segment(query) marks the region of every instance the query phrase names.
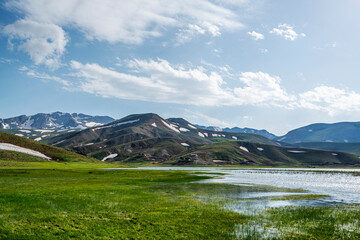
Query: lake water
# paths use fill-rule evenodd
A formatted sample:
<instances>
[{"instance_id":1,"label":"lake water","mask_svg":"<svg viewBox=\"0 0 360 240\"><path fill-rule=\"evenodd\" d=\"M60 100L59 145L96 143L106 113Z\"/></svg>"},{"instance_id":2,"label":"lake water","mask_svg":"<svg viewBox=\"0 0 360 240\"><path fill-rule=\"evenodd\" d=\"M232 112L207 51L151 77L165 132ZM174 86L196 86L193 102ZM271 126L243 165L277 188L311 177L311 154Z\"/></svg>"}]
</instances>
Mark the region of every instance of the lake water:
<instances>
[{"instance_id":1,"label":"lake water","mask_svg":"<svg viewBox=\"0 0 360 240\"><path fill-rule=\"evenodd\" d=\"M349 204L360 203L360 169L285 169L287 168L277 169L255 168L254 169L242 168L211 168L189 167L143 167L142 169L167 170L183 170L196 171L203 170L210 173L226 173L220 178L216 178L204 181L212 183L223 183L239 185L250 185L254 184L263 185L267 185L286 188L307 190L307 194L312 194L329 195L329 197L317 199L282 201L267 201L265 197L272 197L281 196L289 194L299 194L299 192L259 192L245 193L237 197L244 199L249 198L259 199L256 201L240 201L230 207L236 211L243 212L245 209L275 207L295 205L314 206L334 204Z\"/></svg>"}]
</instances>

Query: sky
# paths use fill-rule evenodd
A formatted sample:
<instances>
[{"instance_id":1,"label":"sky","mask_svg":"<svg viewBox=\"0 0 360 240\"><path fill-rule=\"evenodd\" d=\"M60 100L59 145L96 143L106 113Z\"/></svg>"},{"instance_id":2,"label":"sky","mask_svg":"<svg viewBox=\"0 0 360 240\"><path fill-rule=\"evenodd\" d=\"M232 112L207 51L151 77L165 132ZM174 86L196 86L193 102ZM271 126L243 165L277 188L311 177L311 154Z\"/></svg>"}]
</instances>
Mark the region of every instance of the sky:
<instances>
[{"instance_id":1,"label":"sky","mask_svg":"<svg viewBox=\"0 0 360 240\"><path fill-rule=\"evenodd\" d=\"M0 118L59 111L111 116L115 118L121 118L129 114L154 112L165 118L182 117L195 124L229 127L248 127L267 130L281 136L291 129L318 122L360 121L360 83L358 75L360 64L360 1L348 0L302 0L298 1L278 0L150 0L70 0L66 1L48 0L2 0L0 4Z\"/></svg>"}]
</instances>

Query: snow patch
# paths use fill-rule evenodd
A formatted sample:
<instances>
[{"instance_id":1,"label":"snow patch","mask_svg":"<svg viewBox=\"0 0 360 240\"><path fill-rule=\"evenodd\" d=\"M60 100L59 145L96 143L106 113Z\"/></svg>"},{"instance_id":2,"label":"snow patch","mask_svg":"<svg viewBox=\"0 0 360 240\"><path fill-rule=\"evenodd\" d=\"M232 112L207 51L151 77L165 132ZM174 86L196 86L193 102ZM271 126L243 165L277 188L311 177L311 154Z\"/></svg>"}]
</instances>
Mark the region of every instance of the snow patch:
<instances>
[{"instance_id":1,"label":"snow patch","mask_svg":"<svg viewBox=\"0 0 360 240\"><path fill-rule=\"evenodd\" d=\"M190 124L188 124L189 127L194 129L198 129L196 127Z\"/></svg>"},{"instance_id":2,"label":"snow patch","mask_svg":"<svg viewBox=\"0 0 360 240\"><path fill-rule=\"evenodd\" d=\"M110 125L101 127L93 128L92 131L98 130L101 129L115 127L123 125L128 124L134 123L140 121L140 119L136 119L136 120L129 121L117 123Z\"/></svg>"},{"instance_id":3,"label":"snow patch","mask_svg":"<svg viewBox=\"0 0 360 240\"><path fill-rule=\"evenodd\" d=\"M106 161L108 159L112 159L118 156L118 154L111 154L107 156L102 159L101 161Z\"/></svg>"},{"instance_id":4,"label":"snow patch","mask_svg":"<svg viewBox=\"0 0 360 240\"><path fill-rule=\"evenodd\" d=\"M57 142L51 145L55 145L54 146L59 144L65 141L66 140L62 140L58 142Z\"/></svg>"},{"instance_id":5,"label":"snow patch","mask_svg":"<svg viewBox=\"0 0 360 240\"><path fill-rule=\"evenodd\" d=\"M33 131L37 131L42 133L40 134L45 133L49 133L54 132L54 130L40 129L37 129Z\"/></svg>"},{"instance_id":6,"label":"snow patch","mask_svg":"<svg viewBox=\"0 0 360 240\"><path fill-rule=\"evenodd\" d=\"M256 149L259 151L264 151L264 149L259 147Z\"/></svg>"},{"instance_id":7,"label":"snow patch","mask_svg":"<svg viewBox=\"0 0 360 240\"><path fill-rule=\"evenodd\" d=\"M42 139L42 137L38 137L38 138L33 139L36 141L41 141Z\"/></svg>"},{"instance_id":8,"label":"snow patch","mask_svg":"<svg viewBox=\"0 0 360 240\"><path fill-rule=\"evenodd\" d=\"M293 153L306 153L306 151L294 150L288 150L288 152Z\"/></svg>"},{"instance_id":9,"label":"snow patch","mask_svg":"<svg viewBox=\"0 0 360 240\"><path fill-rule=\"evenodd\" d=\"M84 124L88 127L96 127L94 126L104 125L99 123L93 122L87 122Z\"/></svg>"},{"instance_id":10,"label":"snow patch","mask_svg":"<svg viewBox=\"0 0 360 240\"><path fill-rule=\"evenodd\" d=\"M180 133L180 131L176 128L177 126L173 124L169 124L163 120L161 120L165 126L174 131Z\"/></svg>"},{"instance_id":11,"label":"snow patch","mask_svg":"<svg viewBox=\"0 0 360 240\"><path fill-rule=\"evenodd\" d=\"M335 153L330 153L334 156L337 156L339 154Z\"/></svg>"},{"instance_id":12,"label":"snow patch","mask_svg":"<svg viewBox=\"0 0 360 240\"><path fill-rule=\"evenodd\" d=\"M13 151L19 152L34 156L42 158L49 160L52 159L39 152L29 149L17 146L12 144L4 143L0 143L0 150L4 150Z\"/></svg>"},{"instance_id":13,"label":"snow patch","mask_svg":"<svg viewBox=\"0 0 360 240\"><path fill-rule=\"evenodd\" d=\"M246 147L240 146L239 148L244 151L249 152L249 151Z\"/></svg>"},{"instance_id":14,"label":"snow patch","mask_svg":"<svg viewBox=\"0 0 360 240\"><path fill-rule=\"evenodd\" d=\"M208 137L208 133L202 133L207 137Z\"/></svg>"},{"instance_id":15,"label":"snow patch","mask_svg":"<svg viewBox=\"0 0 360 240\"><path fill-rule=\"evenodd\" d=\"M155 122L151 124L153 127L157 127L156 123Z\"/></svg>"},{"instance_id":16,"label":"snow patch","mask_svg":"<svg viewBox=\"0 0 360 240\"><path fill-rule=\"evenodd\" d=\"M185 147L189 147L190 145L186 143L181 143L181 145Z\"/></svg>"},{"instance_id":17,"label":"snow patch","mask_svg":"<svg viewBox=\"0 0 360 240\"><path fill-rule=\"evenodd\" d=\"M89 146L95 144L93 143L89 143L85 144L85 146Z\"/></svg>"},{"instance_id":18,"label":"snow patch","mask_svg":"<svg viewBox=\"0 0 360 240\"><path fill-rule=\"evenodd\" d=\"M201 137L205 138L205 135L203 133L199 132L198 131L198 135Z\"/></svg>"},{"instance_id":19,"label":"snow patch","mask_svg":"<svg viewBox=\"0 0 360 240\"><path fill-rule=\"evenodd\" d=\"M237 137L236 136L232 136L233 139L236 140L237 140Z\"/></svg>"},{"instance_id":20,"label":"snow patch","mask_svg":"<svg viewBox=\"0 0 360 240\"><path fill-rule=\"evenodd\" d=\"M31 133L31 131L29 130L18 130L21 132L27 133Z\"/></svg>"},{"instance_id":21,"label":"snow patch","mask_svg":"<svg viewBox=\"0 0 360 240\"><path fill-rule=\"evenodd\" d=\"M186 132L190 131L190 130L186 128L181 127L178 129L182 132Z\"/></svg>"},{"instance_id":22,"label":"snow patch","mask_svg":"<svg viewBox=\"0 0 360 240\"><path fill-rule=\"evenodd\" d=\"M24 135L22 134L14 134L17 136L24 137Z\"/></svg>"},{"instance_id":23,"label":"snow patch","mask_svg":"<svg viewBox=\"0 0 360 240\"><path fill-rule=\"evenodd\" d=\"M314 130L310 129L307 131L311 132Z\"/></svg>"}]
</instances>

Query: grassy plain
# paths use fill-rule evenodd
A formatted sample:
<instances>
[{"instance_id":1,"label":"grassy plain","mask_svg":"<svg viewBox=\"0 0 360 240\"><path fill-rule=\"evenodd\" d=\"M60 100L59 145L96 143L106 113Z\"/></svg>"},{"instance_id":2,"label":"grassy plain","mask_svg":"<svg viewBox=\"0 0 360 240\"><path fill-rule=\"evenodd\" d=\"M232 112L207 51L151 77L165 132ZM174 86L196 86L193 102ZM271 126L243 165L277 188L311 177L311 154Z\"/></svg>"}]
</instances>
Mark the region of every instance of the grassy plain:
<instances>
[{"instance_id":1,"label":"grassy plain","mask_svg":"<svg viewBox=\"0 0 360 240\"><path fill-rule=\"evenodd\" d=\"M266 191L281 191L281 189L264 186L238 186L222 184L202 184L195 181L210 178L203 174L197 176L181 171L127 170L115 171L91 168L91 166L81 165L83 167L63 168L0 168L0 239L236 239L353 239L360 238L360 208L356 205L320 207L291 207L268 209L253 215L246 215L227 210L223 206L237 200L240 193ZM315 198L320 196L308 195L308 198ZM296 194L293 199L299 199ZM290 196L285 200L291 200Z\"/></svg>"}]
</instances>

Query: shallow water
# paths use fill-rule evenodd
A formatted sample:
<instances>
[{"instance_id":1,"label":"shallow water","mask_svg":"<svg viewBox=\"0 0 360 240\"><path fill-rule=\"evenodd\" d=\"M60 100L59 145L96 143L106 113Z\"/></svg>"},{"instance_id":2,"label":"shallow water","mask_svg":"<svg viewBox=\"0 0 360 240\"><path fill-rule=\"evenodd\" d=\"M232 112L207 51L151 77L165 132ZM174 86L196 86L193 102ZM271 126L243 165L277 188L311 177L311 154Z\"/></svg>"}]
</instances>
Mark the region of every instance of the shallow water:
<instances>
[{"instance_id":1,"label":"shallow water","mask_svg":"<svg viewBox=\"0 0 360 240\"><path fill-rule=\"evenodd\" d=\"M360 173L360 169L289 169L283 168L279 169L257 168L252 169L244 168L210 168L188 167L143 167L142 169L167 170L186 170L195 171L204 170L210 173L214 172L227 174L218 178L214 178L202 182L215 183L223 183L239 185L250 185L254 184L261 185L267 185L286 188L307 190L307 194L312 194L329 195L329 197L318 199L295 200L283 201L267 201L266 198L269 197L283 196L291 194L300 194L302 193L276 192L264 192L240 193L238 198L243 199L252 198L256 198L258 201L240 201L230 206L233 210L241 212L245 209L249 209L254 208L258 209L271 207L290 206L314 206L334 204L347 204L360 203L360 176L351 173Z\"/></svg>"}]
</instances>

